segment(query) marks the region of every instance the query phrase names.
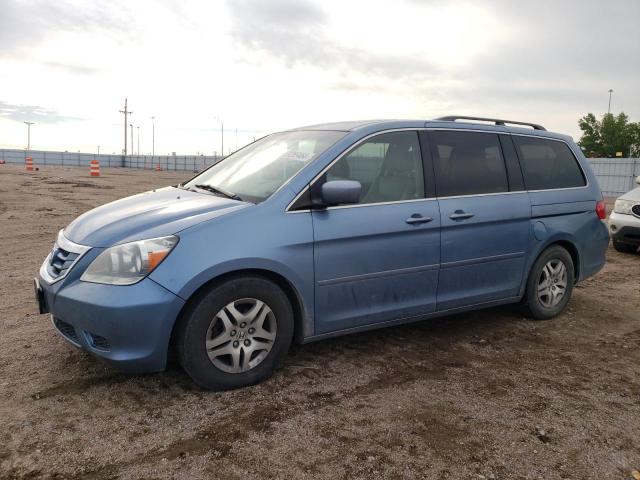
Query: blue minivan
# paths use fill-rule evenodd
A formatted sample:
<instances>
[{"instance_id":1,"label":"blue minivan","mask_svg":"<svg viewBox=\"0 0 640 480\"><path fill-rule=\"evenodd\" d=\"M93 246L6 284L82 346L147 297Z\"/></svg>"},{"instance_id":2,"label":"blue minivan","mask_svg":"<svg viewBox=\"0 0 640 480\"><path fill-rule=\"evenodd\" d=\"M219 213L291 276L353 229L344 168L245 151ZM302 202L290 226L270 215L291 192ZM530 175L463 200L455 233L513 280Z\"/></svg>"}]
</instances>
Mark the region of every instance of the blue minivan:
<instances>
[{"instance_id":1,"label":"blue minivan","mask_svg":"<svg viewBox=\"0 0 640 480\"><path fill-rule=\"evenodd\" d=\"M131 372L163 371L171 352L197 385L209 389L229 389L264 381L282 363L292 342L305 343L338 335L519 301L531 319L548 319L564 311L576 283L598 272L604 265L609 236L604 222L605 208L597 181L582 153L570 137L548 132L540 125L474 117L445 117L429 121L363 121L316 125L269 135L238 151L184 183L131 196L86 212L60 231L52 252L43 263L35 284L40 313L50 313L54 327L70 343Z\"/></svg>"}]
</instances>

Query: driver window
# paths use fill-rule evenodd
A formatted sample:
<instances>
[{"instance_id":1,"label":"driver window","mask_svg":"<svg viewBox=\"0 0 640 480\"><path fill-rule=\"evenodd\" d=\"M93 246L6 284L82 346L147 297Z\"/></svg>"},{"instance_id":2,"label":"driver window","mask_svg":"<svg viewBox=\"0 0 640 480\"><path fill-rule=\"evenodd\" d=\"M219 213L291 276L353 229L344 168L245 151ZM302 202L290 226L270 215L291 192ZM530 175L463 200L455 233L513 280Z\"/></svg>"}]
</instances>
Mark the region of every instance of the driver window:
<instances>
[{"instance_id":1,"label":"driver window","mask_svg":"<svg viewBox=\"0 0 640 480\"><path fill-rule=\"evenodd\" d=\"M361 183L362 189L359 204L368 204L408 200L424 198L424 181L421 155L417 131L397 131L378 135L367 140L336 162L325 174L319 185L326 181L339 180L354 180Z\"/></svg>"}]
</instances>

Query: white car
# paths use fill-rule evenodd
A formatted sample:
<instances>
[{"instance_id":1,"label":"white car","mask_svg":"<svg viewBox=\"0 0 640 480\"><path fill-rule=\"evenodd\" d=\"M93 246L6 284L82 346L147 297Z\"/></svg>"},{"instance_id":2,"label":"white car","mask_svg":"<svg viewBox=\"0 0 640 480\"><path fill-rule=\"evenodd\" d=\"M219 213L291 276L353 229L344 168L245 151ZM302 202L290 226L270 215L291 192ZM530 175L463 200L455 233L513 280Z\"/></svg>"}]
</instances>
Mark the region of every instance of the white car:
<instances>
[{"instance_id":1,"label":"white car","mask_svg":"<svg viewBox=\"0 0 640 480\"><path fill-rule=\"evenodd\" d=\"M609 220L609 228L614 248L619 252L630 253L635 252L640 244L640 186L639 186L623 195L616 200L613 211L610 215ZM640 176L636 178L636 183L640 185Z\"/></svg>"}]
</instances>

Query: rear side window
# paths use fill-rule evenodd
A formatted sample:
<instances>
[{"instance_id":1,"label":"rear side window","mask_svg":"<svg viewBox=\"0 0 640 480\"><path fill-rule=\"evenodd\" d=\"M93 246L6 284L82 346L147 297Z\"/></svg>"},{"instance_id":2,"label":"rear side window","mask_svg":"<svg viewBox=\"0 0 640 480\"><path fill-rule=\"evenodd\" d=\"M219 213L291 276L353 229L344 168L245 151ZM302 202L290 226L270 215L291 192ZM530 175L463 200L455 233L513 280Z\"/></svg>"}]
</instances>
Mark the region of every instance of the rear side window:
<instances>
[{"instance_id":1,"label":"rear side window","mask_svg":"<svg viewBox=\"0 0 640 480\"><path fill-rule=\"evenodd\" d=\"M546 139L513 135L513 139L519 154L525 184L528 190L537 190L580 187L586 185L586 181L578 162L568 146L563 142Z\"/></svg>"},{"instance_id":2,"label":"rear side window","mask_svg":"<svg viewBox=\"0 0 640 480\"><path fill-rule=\"evenodd\" d=\"M429 135L435 170L437 195L440 197L505 192L509 191L506 169L499 140L497 134L473 132L431 131Z\"/></svg>"}]
</instances>

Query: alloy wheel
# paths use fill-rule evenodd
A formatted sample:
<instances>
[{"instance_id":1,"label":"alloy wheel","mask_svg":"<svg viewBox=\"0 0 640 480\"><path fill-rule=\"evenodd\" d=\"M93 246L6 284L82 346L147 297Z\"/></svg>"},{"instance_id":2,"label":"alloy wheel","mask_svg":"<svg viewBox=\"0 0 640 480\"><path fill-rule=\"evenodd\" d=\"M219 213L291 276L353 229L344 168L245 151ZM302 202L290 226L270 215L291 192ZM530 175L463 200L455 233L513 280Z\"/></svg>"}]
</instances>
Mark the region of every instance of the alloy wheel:
<instances>
[{"instance_id":1,"label":"alloy wheel","mask_svg":"<svg viewBox=\"0 0 640 480\"><path fill-rule=\"evenodd\" d=\"M567 281L567 272L565 264L560 259L552 259L546 263L541 272L538 283L538 298L542 305L547 308L552 308L558 305L562 300L566 293Z\"/></svg>"},{"instance_id":2,"label":"alloy wheel","mask_svg":"<svg viewBox=\"0 0 640 480\"><path fill-rule=\"evenodd\" d=\"M277 330L277 322L274 313L266 303L254 298L244 298L230 302L215 315L211 322L207 331L205 343L208 357L215 367L227 373L241 373L250 370L258 365L266 358L274 344Z\"/></svg>"}]
</instances>

